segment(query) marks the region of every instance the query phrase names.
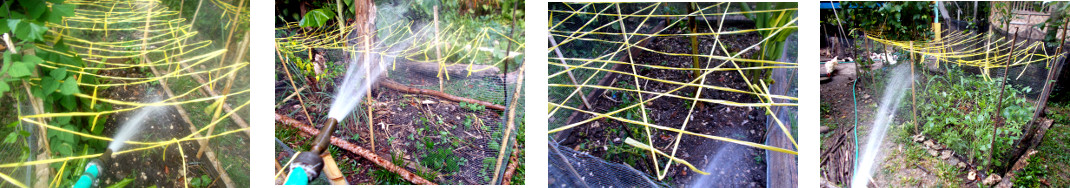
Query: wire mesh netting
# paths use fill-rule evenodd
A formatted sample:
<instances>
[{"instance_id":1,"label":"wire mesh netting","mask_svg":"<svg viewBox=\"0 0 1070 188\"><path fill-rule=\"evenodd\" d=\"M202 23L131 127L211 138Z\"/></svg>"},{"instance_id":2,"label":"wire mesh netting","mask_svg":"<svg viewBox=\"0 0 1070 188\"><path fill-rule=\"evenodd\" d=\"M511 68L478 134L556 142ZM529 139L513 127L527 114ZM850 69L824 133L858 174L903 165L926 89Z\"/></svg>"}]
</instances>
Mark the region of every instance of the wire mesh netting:
<instances>
[{"instance_id":1,"label":"wire mesh netting","mask_svg":"<svg viewBox=\"0 0 1070 188\"><path fill-rule=\"evenodd\" d=\"M218 181L217 186L248 186L248 125L243 117L248 117L248 58L247 53L248 1L226 2L215 0L202 4L177 1L85 1L69 0L64 3L74 6L73 14L56 24L49 23L45 39L49 43L36 45L37 56L54 56L65 61L44 61L36 66L55 77L60 70L66 70L69 80L78 82L72 96L62 96L27 86L26 95L16 95L18 107L18 129L26 131L26 139L2 145L11 154L0 158L0 173L6 184L18 186L70 186L80 175L89 160L101 157L104 147L117 138L112 137L136 112L158 107L163 109L151 114L150 120L130 124L140 124L136 134L114 153L116 169L109 169L102 177L102 184L107 185L134 179L133 173L140 172L136 186L183 186L192 178L204 175L206 181Z\"/></svg>"},{"instance_id":2,"label":"wire mesh netting","mask_svg":"<svg viewBox=\"0 0 1070 188\"><path fill-rule=\"evenodd\" d=\"M866 85L858 93L859 133L858 144L862 149L858 153L869 153L882 150L882 148L865 148L874 142L885 143L893 139L869 139L876 130L880 135L885 131L879 123L883 122L891 124L886 133L888 137L937 144L933 147L943 159L969 164L969 169L986 169L999 174L1008 170L1020 154L1028 134L1036 129L1033 123L1037 103L1046 97L1042 92L1056 62L1063 61L1066 51L1047 48L1043 41L1028 38L1026 33L993 29L988 32L980 33L951 26L939 31L939 38L908 41L888 40L878 32L866 32L863 40L856 41L857 51L864 58L856 60L864 63L859 68L868 73L859 80L859 86ZM890 108L890 112L879 111L884 108ZM878 103L873 107L864 103ZM867 158L860 156L863 163Z\"/></svg>"},{"instance_id":3,"label":"wire mesh netting","mask_svg":"<svg viewBox=\"0 0 1070 188\"><path fill-rule=\"evenodd\" d=\"M608 185L600 182L628 181L636 184L616 184L623 187L656 186L666 177L686 178L687 171L705 175L714 170L727 178L724 172L739 173L752 169L762 172L760 181L719 179L740 186L765 185L765 163L753 160L733 169L718 164L726 164L756 153L783 153L793 157L797 152L791 122L778 114L793 114L775 108L797 106L793 91L796 65L793 58L779 58L786 49L795 49L795 38L789 37L797 29L796 4L790 3L552 3L550 7L549 85L549 133L558 139L549 147L569 155L550 155L551 177L560 180L554 185ZM786 145L766 143L765 135L783 136ZM698 181L718 181L717 178L693 178ZM787 171L779 167L769 166L771 171ZM775 125L766 128L766 120ZM621 156L642 156L636 159ZM769 88L777 87L775 95ZM580 156L574 152L589 153ZM709 182L697 182L701 186Z\"/></svg>"}]
</instances>

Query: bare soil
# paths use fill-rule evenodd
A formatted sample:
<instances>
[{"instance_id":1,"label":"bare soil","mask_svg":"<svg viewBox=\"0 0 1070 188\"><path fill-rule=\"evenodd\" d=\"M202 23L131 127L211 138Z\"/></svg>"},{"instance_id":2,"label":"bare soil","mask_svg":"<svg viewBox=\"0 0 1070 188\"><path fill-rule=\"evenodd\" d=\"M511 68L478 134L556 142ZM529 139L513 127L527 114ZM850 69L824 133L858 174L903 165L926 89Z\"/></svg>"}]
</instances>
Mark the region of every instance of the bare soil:
<instances>
[{"instance_id":1,"label":"bare soil","mask_svg":"<svg viewBox=\"0 0 1070 188\"><path fill-rule=\"evenodd\" d=\"M138 187L147 187L151 186L164 187L182 187L187 184L186 178L192 178L207 175L212 178L212 184L208 187L224 187L223 182L219 180L219 175L205 155L197 159L196 154L200 146L196 141L179 143L185 155L185 164L178 148L173 145L162 148L117 155L108 164L104 164L105 173L101 176L101 185L110 185L128 178L135 179L129 186ZM143 141L164 141L184 137L192 133L188 125L180 116L174 107L167 107L161 112L151 115L150 121L141 125L139 134L130 140ZM165 98L165 94L158 84L141 84L140 85L122 86L109 88L100 92L102 96L111 99L127 101L142 101L155 97ZM130 112L118 113L109 117L102 134L107 135L114 135L126 120L137 111ZM105 73L110 75L133 74L140 73L125 71ZM124 149L139 147L135 145L126 145ZM187 172L183 178L183 165L185 165Z\"/></svg>"},{"instance_id":2,"label":"bare soil","mask_svg":"<svg viewBox=\"0 0 1070 188\"><path fill-rule=\"evenodd\" d=\"M762 159L766 151L749 147L728 147L734 144L693 136L683 136L680 141L676 156L719 178L718 186L735 187L765 187L766 162ZM758 108L738 107L710 103L695 108L686 130L697 133L762 143L766 134L764 110ZM620 155L607 155L607 146L615 145L620 146L628 133L638 129L642 132L641 127L615 120L601 119L575 128L564 136L561 145L590 153L595 156L607 156L603 158L614 163L626 163ZM652 124L680 128L688 114L689 106L685 99L663 97L644 104ZM693 67L691 57L673 56L644 51L634 58L636 63L686 68ZM660 37L654 39L647 47L653 50L674 53L690 53L690 39L686 37ZM707 74L705 84L744 90L749 90L738 71L722 71ZM637 74L645 77L682 82L688 82L694 79L691 71L657 69L638 67ZM607 113L628 105L610 91L589 99L594 112ZM721 40L730 52L736 52L760 41L761 37L756 32L742 35L723 35ZM670 184L683 186L702 176L681 165L675 164L669 170ZM706 89L701 98L743 102L758 102L753 95ZM678 135L674 132L651 129L654 145L660 151L673 152L672 144ZM640 79L639 87L647 91L665 92L681 86ZM615 74L603 79L612 79L613 86L622 88L626 85L636 85L633 76ZM700 53L707 54L716 42L713 37L699 36ZM638 160L634 168L648 174L656 174L650 159ZM672 93L681 96L695 96L695 87L687 87ZM726 161L712 161L717 154L738 158ZM573 123L594 117L584 113L568 123ZM710 163L721 163L713 169L703 169ZM714 60L709 67L715 67L723 62ZM667 29L667 33L683 33L676 29ZM724 55L719 46L713 55ZM645 93L641 98L645 100L654 97ZM624 130L617 134L610 133L610 129ZM753 50L740 56L751 57ZM729 62L722 67L734 67ZM708 66L704 59L700 66ZM624 72L633 72L630 67ZM634 92L626 97L635 97Z\"/></svg>"}]
</instances>

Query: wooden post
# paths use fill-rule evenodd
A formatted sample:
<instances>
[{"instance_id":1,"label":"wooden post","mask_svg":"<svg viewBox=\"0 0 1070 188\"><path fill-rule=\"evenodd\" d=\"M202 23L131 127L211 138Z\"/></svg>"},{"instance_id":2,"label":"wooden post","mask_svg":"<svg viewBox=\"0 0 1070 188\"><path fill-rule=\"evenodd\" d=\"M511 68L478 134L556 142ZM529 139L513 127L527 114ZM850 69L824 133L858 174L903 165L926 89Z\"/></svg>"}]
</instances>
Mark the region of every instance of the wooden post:
<instances>
[{"instance_id":1,"label":"wooden post","mask_svg":"<svg viewBox=\"0 0 1070 188\"><path fill-rule=\"evenodd\" d=\"M443 71L446 71L444 62L441 58L441 54L439 46L440 41L439 40L439 30L438 13L438 9L437 5L433 7L433 20L435 32L433 45L434 45L436 57L436 61L439 65L438 75L439 85L439 91L445 92L444 87L443 75Z\"/></svg>"},{"instance_id":2,"label":"wooden post","mask_svg":"<svg viewBox=\"0 0 1070 188\"><path fill-rule=\"evenodd\" d=\"M914 131L915 133L919 133L916 109L916 91L915 86L916 80L912 79L911 80L911 84L912 106L912 114L914 127ZM911 41L910 44L910 51L911 63L910 61L911 69L911 77L915 77L915 67L916 59L914 58L913 47L913 41Z\"/></svg>"},{"instance_id":3,"label":"wooden post","mask_svg":"<svg viewBox=\"0 0 1070 188\"><path fill-rule=\"evenodd\" d=\"M217 100L221 100L220 104L216 106L216 108L212 120L214 121L220 118L221 113L224 111L225 102L228 97L226 97L230 92L233 83L236 78L237 72L233 72L235 73L229 75L227 84L225 86L222 92L223 96ZM237 55L232 62L240 62L244 56L248 48L249 40L249 36L250 35L246 34L241 44ZM209 145L202 145L198 151L196 157L199 159L208 146ZM207 135L211 136L214 131L214 127L217 125L212 125L208 130Z\"/></svg>"},{"instance_id":4,"label":"wooden post","mask_svg":"<svg viewBox=\"0 0 1070 188\"><path fill-rule=\"evenodd\" d=\"M375 4L370 0L354 0L353 4L355 25L357 37L363 39L363 43L364 53L362 53L363 59L361 62L365 62L365 73L370 73L371 67L373 64L371 61L372 39L374 36L375 10ZM369 134L371 142L371 152L376 151L373 122L374 118L372 113L373 99L370 91L366 96L366 104L368 118L367 125L369 129ZM364 80L366 85L372 85L371 79L374 79L369 77Z\"/></svg>"},{"instance_id":5,"label":"wooden post","mask_svg":"<svg viewBox=\"0 0 1070 188\"><path fill-rule=\"evenodd\" d=\"M576 88L581 99L584 105L589 109L593 109L586 97L586 93L585 95L581 87L570 70L568 70L568 67L565 67L565 71L573 85L577 85ZM554 48L555 52L560 59L560 62L564 65L569 65L564 59L562 52L561 54L560 48ZM552 46L557 46L557 42L554 39L552 35L548 35L548 40Z\"/></svg>"},{"instance_id":6,"label":"wooden post","mask_svg":"<svg viewBox=\"0 0 1070 188\"><path fill-rule=\"evenodd\" d=\"M332 185L348 185L348 182L345 177L341 172L336 162L333 158L330 152L324 152L320 155L323 159L323 170L322 168L323 173L328 179Z\"/></svg>"},{"instance_id":7,"label":"wooden post","mask_svg":"<svg viewBox=\"0 0 1070 188\"><path fill-rule=\"evenodd\" d=\"M1000 93L998 96L997 108L993 117L995 117L995 123L993 126L992 135L992 139L990 139L990 146L989 150L988 161L991 162L995 152L994 143L995 138L998 136L997 133L998 128L1002 126L1005 122L1000 112L1002 109L1002 101L1007 79L1010 66L1013 62L1013 51L1015 47L1017 40L1018 29L1016 29L1013 35L1014 35L1008 54L1007 62L1004 68L1004 77L1001 83L1000 88Z\"/></svg>"},{"instance_id":8,"label":"wooden post","mask_svg":"<svg viewBox=\"0 0 1070 188\"><path fill-rule=\"evenodd\" d=\"M693 79L700 79L701 73L698 69L702 68L700 64L700 59L697 55L699 54L698 50L699 46L698 47L697 35L690 36L690 44L693 63L693 68L697 69L693 71ZM688 16L688 20L691 34L697 33L697 28L695 20L695 16ZM693 13L695 10L696 3L688 3L687 8L689 13ZM703 108L704 104L705 103L694 101L699 108ZM697 93L702 93L698 91L703 89L700 87L695 87ZM762 49L762 52L765 52L765 49Z\"/></svg>"}]
</instances>

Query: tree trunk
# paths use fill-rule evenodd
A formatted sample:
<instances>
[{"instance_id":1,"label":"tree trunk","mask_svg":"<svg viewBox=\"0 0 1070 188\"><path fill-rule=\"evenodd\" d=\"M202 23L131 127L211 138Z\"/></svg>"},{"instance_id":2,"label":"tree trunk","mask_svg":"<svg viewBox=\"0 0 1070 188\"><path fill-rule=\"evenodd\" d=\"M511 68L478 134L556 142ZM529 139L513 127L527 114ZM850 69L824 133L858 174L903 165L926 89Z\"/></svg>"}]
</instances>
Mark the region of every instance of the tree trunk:
<instances>
[{"instance_id":1,"label":"tree trunk","mask_svg":"<svg viewBox=\"0 0 1070 188\"><path fill-rule=\"evenodd\" d=\"M1061 24L1058 21L1063 20L1064 16L1060 10L1056 9L1052 11L1050 11L1048 25L1046 28L1047 30L1045 38L1057 39L1058 37L1059 29ZM1065 2L1057 2L1050 6L1057 7L1062 7Z\"/></svg>"}]
</instances>

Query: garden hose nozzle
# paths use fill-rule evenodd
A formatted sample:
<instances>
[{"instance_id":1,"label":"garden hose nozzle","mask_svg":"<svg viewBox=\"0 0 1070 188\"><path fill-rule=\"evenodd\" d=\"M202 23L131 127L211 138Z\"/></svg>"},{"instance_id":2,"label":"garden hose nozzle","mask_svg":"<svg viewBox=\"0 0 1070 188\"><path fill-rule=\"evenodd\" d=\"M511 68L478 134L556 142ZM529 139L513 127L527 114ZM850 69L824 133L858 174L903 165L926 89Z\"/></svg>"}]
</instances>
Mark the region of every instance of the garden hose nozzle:
<instances>
[{"instance_id":1,"label":"garden hose nozzle","mask_svg":"<svg viewBox=\"0 0 1070 188\"><path fill-rule=\"evenodd\" d=\"M100 175L103 171L103 167L106 162L110 160L112 153L112 149L106 149L104 153L100 157L89 162L86 166L84 171L80 177L77 181L71 188L89 188L94 187L98 184L98 180Z\"/></svg>"},{"instance_id":2,"label":"garden hose nozzle","mask_svg":"<svg viewBox=\"0 0 1070 188\"><path fill-rule=\"evenodd\" d=\"M317 178L324 166L324 162L320 154L324 152L329 145L331 134L337 126L337 120L333 118L330 118L313 141L314 144L310 152L303 152L296 156L290 167L290 173L285 184L286 185L306 185L313 179Z\"/></svg>"},{"instance_id":3,"label":"garden hose nozzle","mask_svg":"<svg viewBox=\"0 0 1070 188\"><path fill-rule=\"evenodd\" d=\"M333 118L329 118L326 124L321 129L319 133L313 142L315 144L310 151L318 154L316 155L323 153L330 144L331 133L333 133L337 125L338 121Z\"/></svg>"}]
</instances>

